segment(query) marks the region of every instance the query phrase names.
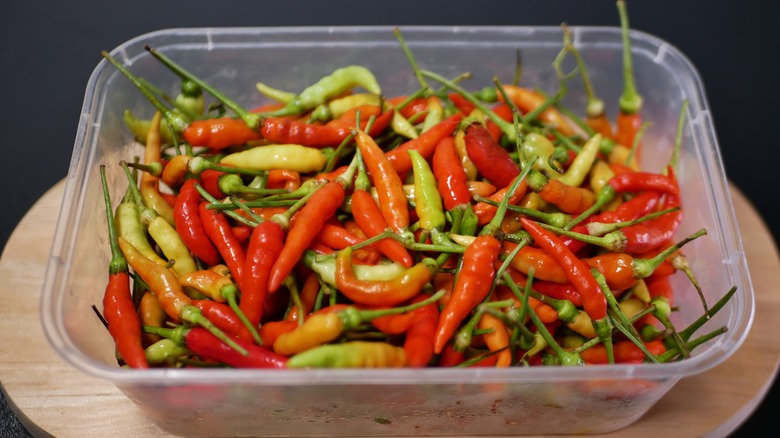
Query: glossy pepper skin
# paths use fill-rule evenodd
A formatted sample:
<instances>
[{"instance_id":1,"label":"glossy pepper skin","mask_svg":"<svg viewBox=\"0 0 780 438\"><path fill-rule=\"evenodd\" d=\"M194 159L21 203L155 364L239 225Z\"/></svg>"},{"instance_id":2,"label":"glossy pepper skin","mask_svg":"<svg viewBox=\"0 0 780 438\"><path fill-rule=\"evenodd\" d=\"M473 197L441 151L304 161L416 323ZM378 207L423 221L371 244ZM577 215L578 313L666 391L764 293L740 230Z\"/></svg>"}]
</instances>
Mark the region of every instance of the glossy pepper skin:
<instances>
[{"instance_id":1,"label":"glossy pepper skin","mask_svg":"<svg viewBox=\"0 0 780 438\"><path fill-rule=\"evenodd\" d=\"M142 343L140 322L133 303L128 265L117 243L118 237L113 216L105 175L105 167L101 165L101 176L106 207L106 215L109 226L109 240L111 248L111 260L109 264L108 280L103 297L103 314L108 324L108 329L115 342L120 357L132 368L144 369L149 367Z\"/></svg>"},{"instance_id":2,"label":"glossy pepper skin","mask_svg":"<svg viewBox=\"0 0 780 438\"><path fill-rule=\"evenodd\" d=\"M279 369L286 368L287 358L277 354L262 346L257 345L251 342L236 338L235 342L247 350L248 354L244 355L239 353L205 329L195 327L188 331L185 341L187 347L195 354L238 368L262 368Z\"/></svg>"},{"instance_id":3,"label":"glossy pepper skin","mask_svg":"<svg viewBox=\"0 0 780 438\"><path fill-rule=\"evenodd\" d=\"M268 293L268 285L272 267L281 252L284 245L284 230L277 222L266 220L257 225L252 231L249 241L244 269L245 276L239 307L243 312L250 323L255 327L259 326L263 313L264 306Z\"/></svg>"},{"instance_id":4,"label":"glossy pepper skin","mask_svg":"<svg viewBox=\"0 0 780 438\"><path fill-rule=\"evenodd\" d=\"M202 197L196 187L197 179L187 179L180 189L176 199L176 203L174 207L174 218L176 229L184 243L190 251L207 265L213 265L218 264L221 260L221 256L207 235L200 217L199 210Z\"/></svg>"},{"instance_id":5,"label":"glossy pepper skin","mask_svg":"<svg viewBox=\"0 0 780 438\"><path fill-rule=\"evenodd\" d=\"M501 249L501 244L496 238L490 235L480 235L467 247L463 257L462 266L457 277L451 296L442 309L436 334L434 351L438 354L442 352L445 346L459 325L473 308L483 300L489 292L495 277L495 270L494 266Z\"/></svg>"},{"instance_id":6,"label":"glossy pepper skin","mask_svg":"<svg viewBox=\"0 0 780 438\"><path fill-rule=\"evenodd\" d=\"M316 347L291 357L287 363L287 368L303 368L307 367L318 368L397 368L406 366L406 355L404 349L384 342L351 341L339 344L329 344Z\"/></svg>"},{"instance_id":7,"label":"glossy pepper skin","mask_svg":"<svg viewBox=\"0 0 780 438\"><path fill-rule=\"evenodd\" d=\"M506 150L496 142L485 127L480 124L473 124L468 127L466 131L465 142L469 157L481 174L497 187L502 188L508 186L512 181L516 177L520 174L520 170L518 166Z\"/></svg>"},{"instance_id":8,"label":"glossy pepper skin","mask_svg":"<svg viewBox=\"0 0 780 438\"><path fill-rule=\"evenodd\" d=\"M438 267L435 261L427 257L395 278L388 280L362 280L357 278L352 267L352 250L350 246L339 252L336 259L336 284L340 292L356 303L374 306L392 306L403 302L417 295L425 285L429 283Z\"/></svg>"}]
</instances>

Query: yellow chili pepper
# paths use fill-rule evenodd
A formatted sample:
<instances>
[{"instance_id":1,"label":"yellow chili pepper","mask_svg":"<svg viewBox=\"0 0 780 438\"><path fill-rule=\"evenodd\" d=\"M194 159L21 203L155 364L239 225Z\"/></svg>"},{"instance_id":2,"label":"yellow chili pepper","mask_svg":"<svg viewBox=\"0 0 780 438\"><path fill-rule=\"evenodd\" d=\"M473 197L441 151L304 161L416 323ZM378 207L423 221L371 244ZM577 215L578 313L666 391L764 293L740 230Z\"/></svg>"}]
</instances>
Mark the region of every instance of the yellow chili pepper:
<instances>
[{"instance_id":1,"label":"yellow chili pepper","mask_svg":"<svg viewBox=\"0 0 780 438\"><path fill-rule=\"evenodd\" d=\"M179 276L179 282L184 287L190 287L196 290L211 299L218 302L226 302L221 290L223 286L233 284L231 278L223 275L210 269L207 270L196 270Z\"/></svg>"},{"instance_id":2,"label":"yellow chili pepper","mask_svg":"<svg viewBox=\"0 0 780 438\"><path fill-rule=\"evenodd\" d=\"M596 134L585 143L580 151L564 173L551 176L550 179L555 179L570 186L577 187L583 183L595 160L596 156L599 151L602 135Z\"/></svg>"},{"instance_id":3,"label":"yellow chili pepper","mask_svg":"<svg viewBox=\"0 0 780 438\"><path fill-rule=\"evenodd\" d=\"M459 129L456 133L454 138L456 149L460 158L463 168L466 173L467 179L470 181L476 180L478 176L478 170L469 157L466 149L465 140L465 130Z\"/></svg>"},{"instance_id":4,"label":"yellow chili pepper","mask_svg":"<svg viewBox=\"0 0 780 438\"><path fill-rule=\"evenodd\" d=\"M388 343L380 342L353 341L339 344L323 345L293 356L287 361L287 367L292 368L310 367L329 368L378 368L405 367L407 361L404 349Z\"/></svg>"},{"instance_id":5,"label":"yellow chili pepper","mask_svg":"<svg viewBox=\"0 0 780 438\"><path fill-rule=\"evenodd\" d=\"M140 187L140 191L143 202L147 207L154 210L167 222L171 225L175 226L173 211L173 207L162 196L159 191L159 177L155 176L148 172L141 173ZM159 163L161 159L161 142L160 129L161 114L158 110L152 119L147 136L144 160L144 164Z\"/></svg>"},{"instance_id":6,"label":"yellow chili pepper","mask_svg":"<svg viewBox=\"0 0 780 438\"><path fill-rule=\"evenodd\" d=\"M327 162L327 158L321 149L294 144L273 144L259 146L227 155L220 160L220 164L255 170L266 170L281 169L305 173L321 171Z\"/></svg>"},{"instance_id":7,"label":"yellow chili pepper","mask_svg":"<svg viewBox=\"0 0 780 438\"><path fill-rule=\"evenodd\" d=\"M567 327L573 331L589 339L595 338L596 334L595 330L593 326L592 320L588 314L583 310L579 310L577 314L574 318L572 322L567 323Z\"/></svg>"}]
</instances>

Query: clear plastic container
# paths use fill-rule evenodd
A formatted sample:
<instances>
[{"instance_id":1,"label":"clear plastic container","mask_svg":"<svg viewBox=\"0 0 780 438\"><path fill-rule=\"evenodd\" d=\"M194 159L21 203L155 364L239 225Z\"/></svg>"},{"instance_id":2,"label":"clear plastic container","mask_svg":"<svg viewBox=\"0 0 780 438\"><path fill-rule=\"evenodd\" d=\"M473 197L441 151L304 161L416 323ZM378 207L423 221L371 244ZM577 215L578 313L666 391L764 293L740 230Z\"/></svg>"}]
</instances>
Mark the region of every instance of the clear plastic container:
<instances>
[{"instance_id":1,"label":"clear plastic container","mask_svg":"<svg viewBox=\"0 0 780 438\"><path fill-rule=\"evenodd\" d=\"M116 164L140 153L122 122L122 112L128 108L140 117L150 118L153 108L125 77L104 61L99 62L88 83L59 220L42 292L42 322L51 345L73 366L90 375L111 381L166 431L186 436L323 435L500 435L601 433L616 430L637 420L679 380L715 367L734 353L746 337L753 318L754 300L746 261L704 89L694 66L672 45L645 33L630 33L637 89L645 98L642 116L653 123L644 135L643 169L659 171L670 158L682 100L689 100L689 113L678 169L685 212L678 236L683 237L703 227L709 234L686 245L686 253L709 303L713 303L735 285L739 290L726 307L701 330L701 334L725 325L729 331L695 350L692 358L677 363L578 367L543 367L500 369L301 370L154 369L141 371L116 368L113 343L90 307L101 303L109 254L98 165L109 163L112 200L120 200L127 182ZM143 49L146 44L158 49L247 107L268 103L253 87L258 80L284 90L299 90L341 66L360 63L374 71L388 96L416 90L418 83L390 27L305 27L301 28L209 28L164 30L140 36L114 49L111 54L137 73L173 95L179 80ZM493 83L493 76L511 82L518 47L523 53L522 84L552 93L557 89L557 78L551 64L563 44L560 27L408 27L401 30L421 66L451 78L468 71L474 76L463 84L474 90ZM593 84L613 117L622 87L620 28L572 27L573 39L587 63ZM675 276L679 310L671 315L677 327L684 327L704 312L697 293L683 275ZM572 79L564 103L582 115L585 101L580 79Z\"/></svg>"}]
</instances>

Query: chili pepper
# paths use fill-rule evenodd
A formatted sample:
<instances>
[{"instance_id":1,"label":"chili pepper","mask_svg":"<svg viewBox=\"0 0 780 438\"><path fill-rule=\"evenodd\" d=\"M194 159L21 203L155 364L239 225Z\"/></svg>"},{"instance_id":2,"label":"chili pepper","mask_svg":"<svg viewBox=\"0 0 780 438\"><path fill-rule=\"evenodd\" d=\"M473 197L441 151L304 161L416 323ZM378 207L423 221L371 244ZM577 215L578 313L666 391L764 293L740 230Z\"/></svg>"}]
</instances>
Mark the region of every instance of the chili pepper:
<instances>
[{"instance_id":1,"label":"chili pepper","mask_svg":"<svg viewBox=\"0 0 780 438\"><path fill-rule=\"evenodd\" d=\"M354 306L330 306L309 316L306 320L293 331L281 334L273 344L274 351L285 356L294 355L335 340L345 332L373 319L389 315L405 313L435 302L443 295L443 291L415 303L400 307L362 310Z\"/></svg>"},{"instance_id":2,"label":"chili pepper","mask_svg":"<svg viewBox=\"0 0 780 438\"><path fill-rule=\"evenodd\" d=\"M220 150L232 146L247 144L246 143L264 138L264 135L248 126L242 119L225 116L225 117L203 119L191 121L182 132L182 136L186 142L193 146L203 147L214 150Z\"/></svg>"},{"instance_id":3,"label":"chili pepper","mask_svg":"<svg viewBox=\"0 0 780 438\"><path fill-rule=\"evenodd\" d=\"M385 334L396 335L405 333L404 346L409 367L424 367L429 364L434 355L433 348L433 341L439 317L439 311L436 303L431 303L407 313L390 315L373 319L371 323ZM410 303L416 303L425 299L424 295L420 294L414 297Z\"/></svg>"},{"instance_id":4,"label":"chili pepper","mask_svg":"<svg viewBox=\"0 0 780 438\"><path fill-rule=\"evenodd\" d=\"M167 323L168 319L167 314L160 304L158 299L152 292L148 290L144 292L139 301L137 312L141 326L151 326L162 327ZM141 333L143 345L148 346L159 340L158 336L145 333Z\"/></svg>"},{"instance_id":5,"label":"chili pepper","mask_svg":"<svg viewBox=\"0 0 780 438\"><path fill-rule=\"evenodd\" d=\"M386 153L387 159L398 174L402 174L412 168L412 164L408 154L408 150L415 150L427 160L432 156L439 141L444 138L452 135L462 119L462 114L456 113L439 122L426 131L425 131L416 138L407 141ZM365 152L361 149L364 156L366 156ZM370 159L367 155L366 160Z\"/></svg>"},{"instance_id":6,"label":"chili pepper","mask_svg":"<svg viewBox=\"0 0 780 438\"><path fill-rule=\"evenodd\" d=\"M151 123L151 120L142 120L135 117L130 109L126 109L123 113L123 121L138 142L145 142ZM169 144L172 143L176 135L167 124L160 127L160 133L162 141Z\"/></svg>"},{"instance_id":7,"label":"chili pepper","mask_svg":"<svg viewBox=\"0 0 780 438\"><path fill-rule=\"evenodd\" d=\"M678 209L654 219L623 228L619 231L626 239L627 245L625 251L631 253L643 253L653 249L661 245L672 238L678 227L682 216L682 211ZM681 200L680 195L670 194L666 194L661 210L681 207ZM677 181L672 168L667 166L668 175L677 186Z\"/></svg>"},{"instance_id":8,"label":"chili pepper","mask_svg":"<svg viewBox=\"0 0 780 438\"><path fill-rule=\"evenodd\" d=\"M426 258L407 270L401 275L390 280L374 281L357 279L352 266L352 248L348 247L338 252L336 260L336 270L335 274L336 284L339 291L354 302L367 305L379 305L392 306L407 300L418 294L423 287L430 282L438 267L434 259Z\"/></svg>"},{"instance_id":9,"label":"chili pepper","mask_svg":"<svg viewBox=\"0 0 780 438\"><path fill-rule=\"evenodd\" d=\"M558 283L565 283L569 281L564 271L554 258L551 257L546 251L532 246L524 245L515 255L510 261L510 266L527 275L531 269L533 269L535 278ZM512 253L518 245L514 243L505 241L501 252L506 256Z\"/></svg>"},{"instance_id":10,"label":"chili pepper","mask_svg":"<svg viewBox=\"0 0 780 438\"><path fill-rule=\"evenodd\" d=\"M369 280L380 281L393 279L403 274L408 267L396 262L390 262L373 265L365 265L357 264L353 266L357 278L364 280ZM325 260L317 260L317 254L311 250L307 250L303 255L300 262L305 266L318 274L323 282L331 286L336 287L336 261L334 257L329 258Z\"/></svg>"},{"instance_id":11,"label":"chili pepper","mask_svg":"<svg viewBox=\"0 0 780 438\"><path fill-rule=\"evenodd\" d=\"M388 226L395 232L403 232L409 227L409 215L406 195L403 190L403 185L400 177L389 159L370 136L361 130L356 130L355 135L356 144L377 189L377 194L379 198L380 210Z\"/></svg>"},{"instance_id":12,"label":"chili pepper","mask_svg":"<svg viewBox=\"0 0 780 438\"><path fill-rule=\"evenodd\" d=\"M180 326L173 329L151 329L180 345L185 346L195 354L209 360L216 361L237 368L259 368L280 369L286 367L287 358L277 354L266 348L238 338L230 338L230 342L235 343L245 350L247 354L240 354L232 347L209 331L199 327L190 328L185 326Z\"/></svg>"},{"instance_id":13,"label":"chili pepper","mask_svg":"<svg viewBox=\"0 0 780 438\"><path fill-rule=\"evenodd\" d=\"M454 138L449 136L440 140L435 149L432 160L432 169L437 182L437 186L442 198L444 206L448 211L459 205L466 204L470 204L471 198L468 188L467 181L467 177L458 157Z\"/></svg>"},{"instance_id":14,"label":"chili pepper","mask_svg":"<svg viewBox=\"0 0 780 438\"><path fill-rule=\"evenodd\" d=\"M174 227L168 221L163 218L153 209L147 207L142 203L138 203L141 222L146 228L152 238L162 250L167 259L174 262L172 268L178 276L179 275L197 270L197 265L181 237ZM130 182L129 187L130 191L134 193L136 199L140 199L141 195L136 187L125 162L121 162Z\"/></svg>"},{"instance_id":15,"label":"chili pepper","mask_svg":"<svg viewBox=\"0 0 780 438\"><path fill-rule=\"evenodd\" d=\"M398 109L398 110L405 118L410 119L427 111L428 101L425 97L414 96L399 95L387 99L389 104Z\"/></svg>"},{"instance_id":16,"label":"chili pepper","mask_svg":"<svg viewBox=\"0 0 780 438\"><path fill-rule=\"evenodd\" d=\"M118 236L118 244L128 263L134 270L149 286L168 316L175 322L183 322L200 325L228 344L242 354L247 353L243 348L231 340L220 330L204 317L198 308L192 305L192 301L184 292L180 284L172 272L143 257L134 247L122 238Z\"/></svg>"},{"instance_id":17,"label":"chili pepper","mask_svg":"<svg viewBox=\"0 0 780 438\"><path fill-rule=\"evenodd\" d=\"M469 157L480 173L492 183L500 188L506 187L520 172L519 167L511 157L507 150L500 146L490 135L484 125L478 124L472 124L466 130L465 142Z\"/></svg>"},{"instance_id":18,"label":"chili pepper","mask_svg":"<svg viewBox=\"0 0 780 438\"><path fill-rule=\"evenodd\" d=\"M534 132L530 132L524 136L520 149L523 154L527 157L537 156L537 158L532 164L533 168L549 177L551 177L559 174L560 165L555 159L556 149L552 142L545 136L539 133Z\"/></svg>"},{"instance_id":19,"label":"chili pepper","mask_svg":"<svg viewBox=\"0 0 780 438\"><path fill-rule=\"evenodd\" d=\"M467 148L465 142L465 129L458 129L454 136L455 147L465 173L466 173L467 180L472 181L478 178L478 171L468 154Z\"/></svg>"},{"instance_id":20,"label":"chili pepper","mask_svg":"<svg viewBox=\"0 0 780 438\"><path fill-rule=\"evenodd\" d=\"M147 236L146 227L142 224L138 204L133 199L132 194L124 197L122 202L117 206L115 216L115 224L119 235L132 244L146 257L163 266L167 266L167 261L160 257L151 244Z\"/></svg>"},{"instance_id":21,"label":"chili pepper","mask_svg":"<svg viewBox=\"0 0 780 438\"><path fill-rule=\"evenodd\" d=\"M300 292L300 298L299 303L294 303L284 320L293 321L303 321L306 315L310 313L315 306L320 290L320 281L316 273L312 272L307 275Z\"/></svg>"},{"instance_id":22,"label":"chili pepper","mask_svg":"<svg viewBox=\"0 0 780 438\"><path fill-rule=\"evenodd\" d=\"M257 170L266 170L276 169L289 170L304 173L319 171L323 168L327 160L326 155L319 149L293 144L273 144L253 147L245 150L229 154L220 159L221 164Z\"/></svg>"},{"instance_id":23,"label":"chili pepper","mask_svg":"<svg viewBox=\"0 0 780 438\"><path fill-rule=\"evenodd\" d=\"M479 225L484 225L490 222L495 217L498 207L487 202L480 201L473 206L473 209L479 220ZM511 205L517 204L525 195L527 184L523 182L508 200L508 204ZM504 198L508 190L508 187L504 187L489 196L487 199L491 201L500 203Z\"/></svg>"},{"instance_id":24,"label":"chili pepper","mask_svg":"<svg viewBox=\"0 0 780 438\"><path fill-rule=\"evenodd\" d=\"M380 209L373 197L367 191L360 189L355 189L350 197L353 216L355 221L368 238L373 238L383 234L389 228L383 217ZM377 250L393 261L407 267L411 267L413 263L411 255L402 243L389 237L375 241L373 244Z\"/></svg>"},{"instance_id":25,"label":"chili pepper","mask_svg":"<svg viewBox=\"0 0 780 438\"><path fill-rule=\"evenodd\" d=\"M515 106L524 114L537 110L548 100L541 94L533 90L518 86L505 84L503 87L504 91ZM552 126L565 136L570 136L575 133L569 122L553 107L547 107L539 114L538 119L546 125ZM502 99L502 92L498 94Z\"/></svg>"},{"instance_id":26,"label":"chili pepper","mask_svg":"<svg viewBox=\"0 0 780 438\"><path fill-rule=\"evenodd\" d=\"M449 239L443 234L446 221L443 209L443 202L437 186L437 182L431 169L424 157L417 150L409 150L408 152L412 161L414 181L414 190L415 210L418 217L420 228L430 233L432 239L434 244L445 244L450 243Z\"/></svg>"},{"instance_id":27,"label":"chili pepper","mask_svg":"<svg viewBox=\"0 0 780 438\"><path fill-rule=\"evenodd\" d=\"M533 239L536 244L540 246L552 256L564 270L572 284L576 287L582 298L584 308L593 321L597 334L608 347L611 342L611 329L607 315L607 301L595 278L591 273L588 265L571 252L553 233L545 229L535 222L526 218L520 218L523 226Z\"/></svg>"},{"instance_id":28,"label":"chili pepper","mask_svg":"<svg viewBox=\"0 0 780 438\"><path fill-rule=\"evenodd\" d=\"M583 145L582 149L563 174L553 176L551 179L555 179L570 186L577 187L583 183L590 170L598 152L600 143L602 138L601 134L595 134Z\"/></svg>"},{"instance_id":29,"label":"chili pepper","mask_svg":"<svg viewBox=\"0 0 780 438\"><path fill-rule=\"evenodd\" d=\"M271 269L268 286L269 293L275 292L294 267L305 250L314 239L323 225L336 211L345 199L344 187L338 182L327 182L315 191L301 209L297 212L295 221L289 229L283 246Z\"/></svg>"},{"instance_id":30,"label":"chili pepper","mask_svg":"<svg viewBox=\"0 0 780 438\"><path fill-rule=\"evenodd\" d=\"M267 172L266 184L269 189L279 188L283 188L291 192L300 187L301 183L301 177L300 173L301 172L283 169L272 169Z\"/></svg>"},{"instance_id":31,"label":"chili pepper","mask_svg":"<svg viewBox=\"0 0 780 438\"><path fill-rule=\"evenodd\" d=\"M687 243L703 235L706 231L702 229L660 252L652 258L640 259L625 253L607 253L588 258L581 259L595 268L603 274L610 289L617 290L625 290L633 286L638 279L648 278L656 269L663 262Z\"/></svg>"},{"instance_id":32,"label":"chili pepper","mask_svg":"<svg viewBox=\"0 0 780 438\"><path fill-rule=\"evenodd\" d=\"M140 188L141 198L146 206L155 211L170 224L174 226L173 209L161 195L159 189L159 178L148 172L141 172ZM152 163L159 162L161 158L161 146L159 126L160 126L161 115L158 110L154 115L148 132L145 150L144 163L148 165Z\"/></svg>"},{"instance_id":33,"label":"chili pepper","mask_svg":"<svg viewBox=\"0 0 780 438\"><path fill-rule=\"evenodd\" d=\"M318 367L323 368L386 368L405 367L407 359L404 349L387 343L381 342L352 341L339 344L322 345L298 354L290 358L287 363L288 368Z\"/></svg>"},{"instance_id":34,"label":"chili pepper","mask_svg":"<svg viewBox=\"0 0 780 438\"><path fill-rule=\"evenodd\" d=\"M284 245L284 229L276 222L272 220L266 220L257 225L253 230L250 239L244 269L245 280L243 286L239 306L253 327L257 327L262 317L264 306L269 290L269 281L272 267L281 253Z\"/></svg>"},{"instance_id":35,"label":"chili pepper","mask_svg":"<svg viewBox=\"0 0 780 438\"><path fill-rule=\"evenodd\" d=\"M244 267L246 259L246 251L233 233L229 222L225 215L217 210L209 209L207 201L199 204L199 216L203 224L204 231L219 253L227 266L239 289L243 290Z\"/></svg>"},{"instance_id":36,"label":"chili pepper","mask_svg":"<svg viewBox=\"0 0 780 438\"><path fill-rule=\"evenodd\" d=\"M630 340L622 340L614 343L614 363L643 363L646 359L646 354ZM605 364L609 363L608 356L604 345L599 344L591 347L581 352L581 356L586 363L593 364ZM645 347L654 355L660 355L666 351L666 348L661 340L655 340L644 342Z\"/></svg>"},{"instance_id":37,"label":"chili pepper","mask_svg":"<svg viewBox=\"0 0 780 438\"><path fill-rule=\"evenodd\" d=\"M208 194L215 198L222 198L226 196L219 187L219 178L227 173L211 169L206 169L199 174L201 186Z\"/></svg>"},{"instance_id":38,"label":"chili pepper","mask_svg":"<svg viewBox=\"0 0 780 438\"><path fill-rule=\"evenodd\" d=\"M510 336L507 328L501 320L495 316L488 313L483 313L478 323L479 330L486 330L490 331L482 336L489 350L497 355L496 367L507 367L511 365L512 361L512 353L509 348Z\"/></svg>"},{"instance_id":39,"label":"chili pepper","mask_svg":"<svg viewBox=\"0 0 780 438\"><path fill-rule=\"evenodd\" d=\"M201 87L196 82L185 79L181 81L180 90L173 102L175 107L185 112L191 118L195 118L203 115L205 108L205 101Z\"/></svg>"},{"instance_id":40,"label":"chili pepper","mask_svg":"<svg viewBox=\"0 0 780 438\"><path fill-rule=\"evenodd\" d=\"M168 186L174 188L178 188L183 184L188 173L188 162L192 157L189 155L180 154L175 156L168 160L163 169L160 179Z\"/></svg>"},{"instance_id":41,"label":"chili pepper","mask_svg":"<svg viewBox=\"0 0 780 438\"><path fill-rule=\"evenodd\" d=\"M451 298L447 301L441 313L436 335L434 351L440 353L460 323L465 317L488 293L492 285L495 274L493 266L498 257L501 246L500 242L491 235L479 235L466 249L460 269L458 273Z\"/></svg>"},{"instance_id":42,"label":"chili pepper","mask_svg":"<svg viewBox=\"0 0 780 438\"><path fill-rule=\"evenodd\" d=\"M361 87L373 94L381 95L381 88L372 72L365 67L358 65L350 65L334 70L333 72L307 87L293 99L287 101L282 109L272 112L271 115L276 116L300 115L337 96L356 87Z\"/></svg>"},{"instance_id":43,"label":"chili pepper","mask_svg":"<svg viewBox=\"0 0 780 438\"><path fill-rule=\"evenodd\" d=\"M198 291L210 299L219 302L225 302L226 300L222 293L222 288L228 285L233 285L233 280L228 276L211 269L199 270L184 274L178 277L179 283L184 287L189 287Z\"/></svg>"},{"instance_id":44,"label":"chili pepper","mask_svg":"<svg viewBox=\"0 0 780 438\"><path fill-rule=\"evenodd\" d=\"M202 198L196 187L197 180L193 179L187 179L180 189L177 198L177 202L174 208L174 217L176 229L182 240L189 250L197 257L208 265L214 265L220 262L221 258L219 253L206 234L204 227L199 214L199 208Z\"/></svg>"},{"instance_id":45,"label":"chili pepper","mask_svg":"<svg viewBox=\"0 0 780 438\"><path fill-rule=\"evenodd\" d=\"M112 206L105 175L105 166L101 165L100 169L108 226L109 241L111 250L111 259L109 263L108 281L103 295L103 315L107 321L108 329L114 341L120 358L132 368L149 368L145 355L141 337L141 326L132 298L128 265L119 247L117 239L119 238L116 228L112 211Z\"/></svg>"},{"instance_id":46,"label":"chili pepper","mask_svg":"<svg viewBox=\"0 0 780 438\"><path fill-rule=\"evenodd\" d=\"M181 346L172 340L165 338L163 338L152 344L145 349L145 353L146 359L150 366L157 366L166 364L186 356L192 355L191 351L185 347Z\"/></svg>"},{"instance_id":47,"label":"chili pepper","mask_svg":"<svg viewBox=\"0 0 780 438\"><path fill-rule=\"evenodd\" d=\"M207 299L193 300L192 304L198 308L206 318L210 320L214 325L227 334L235 336L240 339L251 341L253 340L253 335L244 323L232 309L229 305L219 302Z\"/></svg>"},{"instance_id":48,"label":"chili pepper","mask_svg":"<svg viewBox=\"0 0 780 438\"><path fill-rule=\"evenodd\" d=\"M549 179L540 173L532 170L529 174L527 180L527 184L534 192L538 193L543 200L555 206L563 212L571 214L579 214L591 207L595 202L596 195L586 188L575 186L571 186L555 179Z\"/></svg>"},{"instance_id":49,"label":"chili pepper","mask_svg":"<svg viewBox=\"0 0 780 438\"><path fill-rule=\"evenodd\" d=\"M634 80L631 56L630 39L628 34L629 28L629 22L624 0L617 0L617 6L620 16L623 45L623 90L619 100L619 111L617 118L615 139L617 143L621 144L630 148L634 147L636 136L642 125L642 119L640 113L643 102L641 95L637 92ZM637 144L637 148L641 147ZM636 156L640 155L636 152Z\"/></svg>"}]
</instances>

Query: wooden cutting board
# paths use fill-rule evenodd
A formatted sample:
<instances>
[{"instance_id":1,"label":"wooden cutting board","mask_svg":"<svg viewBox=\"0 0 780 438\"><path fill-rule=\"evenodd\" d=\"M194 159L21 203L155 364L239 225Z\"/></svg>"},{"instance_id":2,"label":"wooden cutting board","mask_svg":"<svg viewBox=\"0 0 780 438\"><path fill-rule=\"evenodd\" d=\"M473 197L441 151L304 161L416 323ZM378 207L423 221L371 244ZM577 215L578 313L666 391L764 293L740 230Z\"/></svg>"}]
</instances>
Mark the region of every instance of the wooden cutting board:
<instances>
[{"instance_id":1,"label":"wooden cutting board","mask_svg":"<svg viewBox=\"0 0 780 438\"><path fill-rule=\"evenodd\" d=\"M39 300L48 256L64 188L64 182L60 182L47 192L23 218L9 240L0 261L0 382L10 405L33 436L80 437L173 437L154 424L110 382L88 376L62 360L48 344L39 321ZM741 348L722 364L706 372L683 379L668 392L643 418L611 436L655 437L660 436L725 436L741 424L762 400L773 380L780 362L780 336L776 335L774 323L780 312L780 295L775 277L780 269L780 260L772 235L743 194L731 187L754 288L756 307L753 328Z\"/></svg>"}]
</instances>

